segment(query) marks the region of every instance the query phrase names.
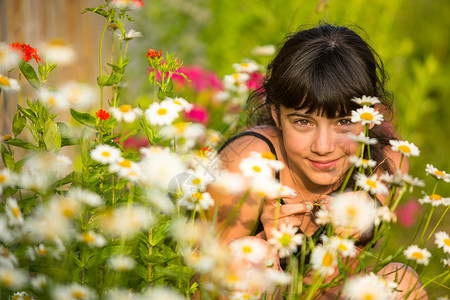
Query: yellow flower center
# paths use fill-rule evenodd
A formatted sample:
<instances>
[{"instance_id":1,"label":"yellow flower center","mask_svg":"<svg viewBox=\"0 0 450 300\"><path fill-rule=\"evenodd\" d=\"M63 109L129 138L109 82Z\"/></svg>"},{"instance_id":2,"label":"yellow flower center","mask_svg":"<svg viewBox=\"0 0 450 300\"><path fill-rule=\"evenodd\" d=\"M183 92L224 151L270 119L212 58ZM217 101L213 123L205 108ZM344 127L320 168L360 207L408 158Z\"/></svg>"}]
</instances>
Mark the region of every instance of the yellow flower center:
<instances>
[{"instance_id":1,"label":"yellow flower center","mask_svg":"<svg viewBox=\"0 0 450 300\"><path fill-rule=\"evenodd\" d=\"M232 75L235 80L239 79L239 74L235 73L237 74L234 74Z\"/></svg>"},{"instance_id":2,"label":"yellow flower center","mask_svg":"<svg viewBox=\"0 0 450 300\"><path fill-rule=\"evenodd\" d=\"M180 101L176 100L174 100L173 103L177 105L181 105L180 106L182 105Z\"/></svg>"},{"instance_id":3,"label":"yellow flower center","mask_svg":"<svg viewBox=\"0 0 450 300\"><path fill-rule=\"evenodd\" d=\"M53 106L56 104L56 99L53 97L49 97L48 99L48 103Z\"/></svg>"},{"instance_id":4,"label":"yellow flower center","mask_svg":"<svg viewBox=\"0 0 450 300\"><path fill-rule=\"evenodd\" d=\"M201 179L200 178L196 178L191 182L195 185L197 185L201 183Z\"/></svg>"},{"instance_id":5,"label":"yellow flower center","mask_svg":"<svg viewBox=\"0 0 450 300\"><path fill-rule=\"evenodd\" d=\"M258 172L257 173L261 172L261 168L258 166L253 166L253 168L252 168L254 172Z\"/></svg>"},{"instance_id":6,"label":"yellow flower center","mask_svg":"<svg viewBox=\"0 0 450 300\"><path fill-rule=\"evenodd\" d=\"M347 210L347 214L353 218L356 217L357 210L355 208L351 207L350 206Z\"/></svg>"},{"instance_id":7,"label":"yellow flower center","mask_svg":"<svg viewBox=\"0 0 450 300\"><path fill-rule=\"evenodd\" d=\"M369 121L373 120L374 117L373 114L372 114L368 112L365 112L361 114L360 117L363 120Z\"/></svg>"},{"instance_id":8,"label":"yellow flower center","mask_svg":"<svg viewBox=\"0 0 450 300\"><path fill-rule=\"evenodd\" d=\"M2 183L6 181L7 177L3 175L0 175L0 183Z\"/></svg>"},{"instance_id":9,"label":"yellow flower center","mask_svg":"<svg viewBox=\"0 0 450 300\"><path fill-rule=\"evenodd\" d=\"M443 242L444 242L445 245L450 247L450 239L444 238Z\"/></svg>"},{"instance_id":10,"label":"yellow flower center","mask_svg":"<svg viewBox=\"0 0 450 300\"><path fill-rule=\"evenodd\" d=\"M415 252L410 255L414 258L419 259L423 259L424 257L424 255L420 252Z\"/></svg>"},{"instance_id":11,"label":"yellow flower center","mask_svg":"<svg viewBox=\"0 0 450 300\"><path fill-rule=\"evenodd\" d=\"M66 198L61 201L61 212L65 217L70 218L74 216L75 215L76 207L72 201Z\"/></svg>"},{"instance_id":12,"label":"yellow flower center","mask_svg":"<svg viewBox=\"0 0 450 300\"><path fill-rule=\"evenodd\" d=\"M0 60L2 60L5 56L6 58L6 52L5 51L1 51L0 49Z\"/></svg>"},{"instance_id":13,"label":"yellow flower center","mask_svg":"<svg viewBox=\"0 0 450 300\"><path fill-rule=\"evenodd\" d=\"M65 40L60 39L56 38L58 39L53 39L49 41L49 45L59 47L64 47L68 45L63 41Z\"/></svg>"},{"instance_id":14,"label":"yellow flower center","mask_svg":"<svg viewBox=\"0 0 450 300\"><path fill-rule=\"evenodd\" d=\"M186 129L188 125L188 123L177 123L172 125L177 129L178 133L180 133L180 134L184 132Z\"/></svg>"},{"instance_id":15,"label":"yellow flower center","mask_svg":"<svg viewBox=\"0 0 450 300\"><path fill-rule=\"evenodd\" d=\"M248 294L246 294L242 296L242 299L251 299L250 295Z\"/></svg>"},{"instance_id":16,"label":"yellow flower center","mask_svg":"<svg viewBox=\"0 0 450 300\"><path fill-rule=\"evenodd\" d=\"M7 141L13 138L12 137L11 135L5 135L2 137L3 141Z\"/></svg>"},{"instance_id":17,"label":"yellow flower center","mask_svg":"<svg viewBox=\"0 0 450 300\"><path fill-rule=\"evenodd\" d=\"M193 194L192 197L193 198L196 200L202 200L203 198L203 197L202 193L197 192Z\"/></svg>"},{"instance_id":18,"label":"yellow flower center","mask_svg":"<svg viewBox=\"0 0 450 300\"><path fill-rule=\"evenodd\" d=\"M290 235L286 233L283 233L283 234L279 240L280 244L284 247L286 247L290 245L291 241L291 239L292 239Z\"/></svg>"},{"instance_id":19,"label":"yellow flower center","mask_svg":"<svg viewBox=\"0 0 450 300\"><path fill-rule=\"evenodd\" d=\"M72 297L76 298L77 299L82 299L86 296L85 295L82 291L75 290L77 291L73 291L72 293Z\"/></svg>"},{"instance_id":20,"label":"yellow flower center","mask_svg":"<svg viewBox=\"0 0 450 300\"><path fill-rule=\"evenodd\" d=\"M249 64L247 63L242 63L241 66L244 67L244 68L249 66Z\"/></svg>"},{"instance_id":21,"label":"yellow flower center","mask_svg":"<svg viewBox=\"0 0 450 300\"><path fill-rule=\"evenodd\" d=\"M243 252L246 253L251 253L252 252L252 248L248 246L244 246L242 249Z\"/></svg>"},{"instance_id":22,"label":"yellow flower center","mask_svg":"<svg viewBox=\"0 0 450 300\"><path fill-rule=\"evenodd\" d=\"M10 86L10 82L8 78L0 76L0 86Z\"/></svg>"},{"instance_id":23,"label":"yellow flower center","mask_svg":"<svg viewBox=\"0 0 450 300\"><path fill-rule=\"evenodd\" d=\"M362 164L368 164L368 160L367 159L363 159L361 160Z\"/></svg>"},{"instance_id":24,"label":"yellow flower center","mask_svg":"<svg viewBox=\"0 0 450 300\"><path fill-rule=\"evenodd\" d=\"M276 159L275 155L271 152L265 152L263 153L262 153L261 157L267 159L271 160L275 160Z\"/></svg>"},{"instance_id":25,"label":"yellow flower center","mask_svg":"<svg viewBox=\"0 0 450 300\"><path fill-rule=\"evenodd\" d=\"M110 155L110 153L108 151L104 151L100 154L105 157L109 157Z\"/></svg>"},{"instance_id":26,"label":"yellow flower center","mask_svg":"<svg viewBox=\"0 0 450 300\"><path fill-rule=\"evenodd\" d=\"M402 145L398 147L398 150L404 153L411 153L411 151L410 147L409 147L405 145Z\"/></svg>"},{"instance_id":27,"label":"yellow flower center","mask_svg":"<svg viewBox=\"0 0 450 300\"><path fill-rule=\"evenodd\" d=\"M375 181L368 179L367 181L366 179L366 183L369 187L373 188L377 188L377 184L376 181Z\"/></svg>"},{"instance_id":28,"label":"yellow flower center","mask_svg":"<svg viewBox=\"0 0 450 300\"><path fill-rule=\"evenodd\" d=\"M238 281L239 279L236 275L232 274L229 274L226 278L226 280L230 283L234 283Z\"/></svg>"},{"instance_id":29,"label":"yellow flower center","mask_svg":"<svg viewBox=\"0 0 450 300\"><path fill-rule=\"evenodd\" d=\"M365 294L363 297L364 300L373 300L374 298L372 294Z\"/></svg>"},{"instance_id":30,"label":"yellow flower center","mask_svg":"<svg viewBox=\"0 0 450 300\"><path fill-rule=\"evenodd\" d=\"M161 115L166 115L167 113L167 109L163 108L161 108L157 110L157 114L163 116Z\"/></svg>"},{"instance_id":31,"label":"yellow flower center","mask_svg":"<svg viewBox=\"0 0 450 300\"><path fill-rule=\"evenodd\" d=\"M82 240L86 243L91 243L95 241L95 239L93 235L89 233L86 232L82 234Z\"/></svg>"},{"instance_id":32,"label":"yellow flower center","mask_svg":"<svg viewBox=\"0 0 450 300\"><path fill-rule=\"evenodd\" d=\"M37 251L37 254L41 256L46 254L47 252L46 248L44 247L39 247Z\"/></svg>"},{"instance_id":33,"label":"yellow flower center","mask_svg":"<svg viewBox=\"0 0 450 300\"><path fill-rule=\"evenodd\" d=\"M16 219L19 218L20 214L20 210L16 207L14 207L13 209L12 207L12 212L14 216Z\"/></svg>"},{"instance_id":34,"label":"yellow flower center","mask_svg":"<svg viewBox=\"0 0 450 300\"><path fill-rule=\"evenodd\" d=\"M439 176L443 176L446 174L442 171L438 170L436 172L435 170L435 175Z\"/></svg>"},{"instance_id":35,"label":"yellow flower center","mask_svg":"<svg viewBox=\"0 0 450 300\"><path fill-rule=\"evenodd\" d=\"M124 159L123 161L119 163L119 165L125 168L131 168L131 161L127 160L129 159Z\"/></svg>"},{"instance_id":36,"label":"yellow flower center","mask_svg":"<svg viewBox=\"0 0 450 300\"><path fill-rule=\"evenodd\" d=\"M343 251L347 251L348 250L348 246L347 248L344 244L340 243L338 247L339 249L339 250Z\"/></svg>"},{"instance_id":37,"label":"yellow flower center","mask_svg":"<svg viewBox=\"0 0 450 300\"><path fill-rule=\"evenodd\" d=\"M327 252L324 256L322 261L322 265L325 267L327 267L331 266L333 259L333 257L331 253Z\"/></svg>"},{"instance_id":38,"label":"yellow flower center","mask_svg":"<svg viewBox=\"0 0 450 300\"><path fill-rule=\"evenodd\" d=\"M442 196L441 196L437 194L433 194L429 196L430 200L438 201L442 199Z\"/></svg>"},{"instance_id":39,"label":"yellow flower center","mask_svg":"<svg viewBox=\"0 0 450 300\"><path fill-rule=\"evenodd\" d=\"M12 278L11 278L10 274L5 274L1 279L2 284L6 286L11 286L13 282Z\"/></svg>"},{"instance_id":40,"label":"yellow flower center","mask_svg":"<svg viewBox=\"0 0 450 300\"><path fill-rule=\"evenodd\" d=\"M125 113L131 110L132 108L132 106L128 104L124 104L126 105L121 105L119 108L120 111L124 113Z\"/></svg>"}]
</instances>

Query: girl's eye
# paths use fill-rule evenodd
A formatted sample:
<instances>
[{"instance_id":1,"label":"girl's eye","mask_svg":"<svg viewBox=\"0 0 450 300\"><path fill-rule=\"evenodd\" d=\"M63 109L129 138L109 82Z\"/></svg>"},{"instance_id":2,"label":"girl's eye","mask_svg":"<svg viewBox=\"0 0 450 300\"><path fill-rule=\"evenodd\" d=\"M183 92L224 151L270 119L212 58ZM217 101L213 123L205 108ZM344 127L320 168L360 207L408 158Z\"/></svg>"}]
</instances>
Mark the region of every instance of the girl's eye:
<instances>
[{"instance_id":1,"label":"girl's eye","mask_svg":"<svg viewBox=\"0 0 450 300\"><path fill-rule=\"evenodd\" d=\"M308 120L304 119L299 119L301 120L297 120L296 123L302 126L306 126L310 124L310 122Z\"/></svg>"},{"instance_id":2,"label":"girl's eye","mask_svg":"<svg viewBox=\"0 0 450 300\"><path fill-rule=\"evenodd\" d=\"M344 126L352 124L351 120L349 119L342 119L338 121L338 125Z\"/></svg>"}]
</instances>

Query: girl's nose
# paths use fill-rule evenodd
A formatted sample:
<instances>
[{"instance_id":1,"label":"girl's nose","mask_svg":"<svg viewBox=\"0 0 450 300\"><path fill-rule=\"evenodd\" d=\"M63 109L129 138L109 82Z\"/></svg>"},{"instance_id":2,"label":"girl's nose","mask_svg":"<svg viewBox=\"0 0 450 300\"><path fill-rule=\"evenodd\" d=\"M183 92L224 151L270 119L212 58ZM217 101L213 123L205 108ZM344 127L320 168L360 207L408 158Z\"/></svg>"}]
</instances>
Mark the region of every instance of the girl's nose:
<instances>
[{"instance_id":1,"label":"girl's nose","mask_svg":"<svg viewBox=\"0 0 450 300\"><path fill-rule=\"evenodd\" d=\"M311 145L311 151L319 155L323 156L333 152L335 149L335 143L333 133L331 129L330 128L322 127L323 128L318 127L314 137L314 139Z\"/></svg>"}]
</instances>

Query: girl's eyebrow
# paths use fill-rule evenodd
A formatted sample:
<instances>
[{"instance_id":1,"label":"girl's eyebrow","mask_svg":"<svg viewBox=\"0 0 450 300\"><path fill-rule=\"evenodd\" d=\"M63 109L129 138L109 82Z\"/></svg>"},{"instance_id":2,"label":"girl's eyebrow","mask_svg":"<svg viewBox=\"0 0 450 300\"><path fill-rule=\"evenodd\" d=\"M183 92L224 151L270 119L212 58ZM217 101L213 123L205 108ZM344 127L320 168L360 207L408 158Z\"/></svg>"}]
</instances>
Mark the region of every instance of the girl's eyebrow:
<instances>
[{"instance_id":1,"label":"girl's eyebrow","mask_svg":"<svg viewBox=\"0 0 450 300\"><path fill-rule=\"evenodd\" d=\"M311 115L306 114L295 111L292 112L288 114L287 113L287 117L296 116L300 117L311 118Z\"/></svg>"}]
</instances>

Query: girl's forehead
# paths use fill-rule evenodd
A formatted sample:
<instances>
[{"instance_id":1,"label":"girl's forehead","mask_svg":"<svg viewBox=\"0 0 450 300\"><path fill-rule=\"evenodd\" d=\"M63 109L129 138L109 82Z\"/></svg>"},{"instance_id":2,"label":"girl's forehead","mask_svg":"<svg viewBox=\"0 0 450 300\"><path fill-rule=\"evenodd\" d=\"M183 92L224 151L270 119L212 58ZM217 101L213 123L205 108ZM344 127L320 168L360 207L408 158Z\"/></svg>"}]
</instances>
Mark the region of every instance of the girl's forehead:
<instances>
[{"instance_id":1,"label":"girl's forehead","mask_svg":"<svg viewBox=\"0 0 450 300\"><path fill-rule=\"evenodd\" d=\"M330 118L327 115L322 112L317 110L315 111L310 111L310 109L306 108L297 109L295 108L288 108L282 105L279 107L281 108L281 112L288 116L293 115L301 115L313 117L321 117ZM336 118L344 117L336 110L335 118Z\"/></svg>"}]
</instances>

